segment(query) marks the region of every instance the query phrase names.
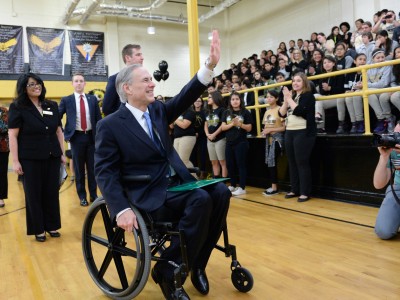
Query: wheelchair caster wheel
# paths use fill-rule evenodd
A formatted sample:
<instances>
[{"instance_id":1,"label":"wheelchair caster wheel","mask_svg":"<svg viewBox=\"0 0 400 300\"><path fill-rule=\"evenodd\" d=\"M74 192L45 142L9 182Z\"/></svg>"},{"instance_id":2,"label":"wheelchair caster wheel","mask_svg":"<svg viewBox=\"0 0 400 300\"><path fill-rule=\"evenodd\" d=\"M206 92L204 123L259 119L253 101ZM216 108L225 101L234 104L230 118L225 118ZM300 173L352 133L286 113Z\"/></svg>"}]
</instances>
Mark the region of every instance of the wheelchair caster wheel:
<instances>
[{"instance_id":1,"label":"wheelchair caster wheel","mask_svg":"<svg viewBox=\"0 0 400 300\"><path fill-rule=\"evenodd\" d=\"M254 281L252 276L250 272L246 269L241 267L239 267L233 270L232 269L231 279L233 284L238 291L245 293L251 290L253 286Z\"/></svg>"}]
</instances>

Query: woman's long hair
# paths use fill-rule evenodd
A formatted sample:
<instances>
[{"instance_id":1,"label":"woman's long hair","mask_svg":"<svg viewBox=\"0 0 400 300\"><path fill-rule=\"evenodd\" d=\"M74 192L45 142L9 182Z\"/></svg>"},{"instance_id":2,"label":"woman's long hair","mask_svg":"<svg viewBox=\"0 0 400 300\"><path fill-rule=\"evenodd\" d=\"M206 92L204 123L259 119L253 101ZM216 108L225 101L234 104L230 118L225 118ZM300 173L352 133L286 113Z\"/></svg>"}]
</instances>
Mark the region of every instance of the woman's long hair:
<instances>
[{"instance_id":1,"label":"woman's long hair","mask_svg":"<svg viewBox=\"0 0 400 300\"><path fill-rule=\"evenodd\" d=\"M209 94L213 100L214 104L218 106L219 107L224 107L224 101L221 92L217 91L215 91ZM212 111L212 106L208 105L208 107L207 111L210 112Z\"/></svg>"},{"instance_id":2,"label":"woman's long hair","mask_svg":"<svg viewBox=\"0 0 400 300\"><path fill-rule=\"evenodd\" d=\"M245 108L244 101L242 97L241 98L241 94L235 91L234 91L230 94L229 99L229 103L228 108L231 114L232 114L234 110L233 109L232 105L231 104L231 100L233 96L238 96L240 100L240 111L244 110Z\"/></svg>"},{"instance_id":3,"label":"woman's long hair","mask_svg":"<svg viewBox=\"0 0 400 300\"><path fill-rule=\"evenodd\" d=\"M334 62L334 65L331 71L332 72L338 71L337 70L337 64L336 59L332 56L328 55L324 57L323 61L326 60L328 60L332 62L333 64ZM322 73L327 73L327 72L323 67Z\"/></svg>"},{"instance_id":4,"label":"woman's long hair","mask_svg":"<svg viewBox=\"0 0 400 300\"><path fill-rule=\"evenodd\" d=\"M387 56L391 54L391 49L393 41L389 38L388 33L386 30L382 30L377 33L376 38L378 38L378 36L381 36L386 38L385 44L383 45L381 45L381 47L384 46L385 48L385 56Z\"/></svg>"},{"instance_id":5,"label":"woman's long hair","mask_svg":"<svg viewBox=\"0 0 400 300\"><path fill-rule=\"evenodd\" d=\"M394 66L393 64L392 71L395 78L395 83L399 85L400 85L400 64L395 64ZM393 52L393 60L395 60L396 59L395 54L397 49L400 49L400 46L399 46L395 48Z\"/></svg>"},{"instance_id":6,"label":"woman's long hair","mask_svg":"<svg viewBox=\"0 0 400 300\"><path fill-rule=\"evenodd\" d=\"M23 74L18 78L16 88L16 96L14 100L14 101L17 106L28 107L33 105L27 94L27 87L29 79L30 78L34 79L37 83L41 85L42 88L41 93L39 96L39 103L43 103L45 101L46 89L43 80L37 75L33 73L26 73L28 74Z\"/></svg>"}]
</instances>

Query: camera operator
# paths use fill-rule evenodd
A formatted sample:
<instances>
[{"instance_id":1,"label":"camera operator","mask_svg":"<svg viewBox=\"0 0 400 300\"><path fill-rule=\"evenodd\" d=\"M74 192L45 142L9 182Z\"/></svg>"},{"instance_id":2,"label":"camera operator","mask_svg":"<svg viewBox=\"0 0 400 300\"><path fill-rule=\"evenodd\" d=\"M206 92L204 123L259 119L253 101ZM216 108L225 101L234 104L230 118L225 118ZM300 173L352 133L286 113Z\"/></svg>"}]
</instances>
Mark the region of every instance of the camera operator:
<instances>
[{"instance_id":1,"label":"camera operator","mask_svg":"<svg viewBox=\"0 0 400 300\"><path fill-rule=\"evenodd\" d=\"M385 197L379 210L375 226L375 232L380 239L390 239L396 236L400 226L400 201L398 197L400 197L400 144L396 144L394 148L382 147L378 147L380 157L374 174L373 183L375 188L380 189L386 186L390 181L390 185L386 189ZM400 124L398 123L395 128L395 133L400 132ZM392 170L394 170L394 182L392 182Z\"/></svg>"}]
</instances>

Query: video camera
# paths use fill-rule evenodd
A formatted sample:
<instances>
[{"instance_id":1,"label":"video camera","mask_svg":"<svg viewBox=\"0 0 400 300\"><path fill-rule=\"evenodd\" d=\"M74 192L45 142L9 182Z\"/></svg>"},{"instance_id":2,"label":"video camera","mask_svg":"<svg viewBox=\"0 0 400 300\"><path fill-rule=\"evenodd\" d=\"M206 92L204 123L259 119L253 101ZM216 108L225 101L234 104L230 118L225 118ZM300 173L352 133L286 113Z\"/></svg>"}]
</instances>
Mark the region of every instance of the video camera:
<instances>
[{"instance_id":1,"label":"video camera","mask_svg":"<svg viewBox=\"0 0 400 300\"><path fill-rule=\"evenodd\" d=\"M395 147L396 144L400 144L400 132L393 132L395 133L385 134L374 134L373 136L372 145L375 147L396 148Z\"/></svg>"}]
</instances>

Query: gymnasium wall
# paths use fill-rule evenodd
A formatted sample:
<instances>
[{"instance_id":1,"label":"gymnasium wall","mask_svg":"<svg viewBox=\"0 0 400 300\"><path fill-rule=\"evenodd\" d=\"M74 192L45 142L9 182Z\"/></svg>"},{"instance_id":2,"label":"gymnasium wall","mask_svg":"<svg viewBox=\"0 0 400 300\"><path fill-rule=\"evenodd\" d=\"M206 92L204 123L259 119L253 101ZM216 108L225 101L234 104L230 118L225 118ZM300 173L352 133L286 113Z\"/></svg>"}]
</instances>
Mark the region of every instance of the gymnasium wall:
<instances>
[{"instance_id":1,"label":"gymnasium wall","mask_svg":"<svg viewBox=\"0 0 400 300\"><path fill-rule=\"evenodd\" d=\"M301 38L307 39L312 31L322 31L328 34L332 26L338 24L342 21L347 21L353 26L354 20L360 17L371 21L374 12L383 8L393 8L397 13L400 9L400 2L387 0L309 0L305 1L285 0L276 1L254 0L243 0L199 25L200 47L200 63L204 61L208 53L207 33L213 28L219 29L222 42L222 59L216 69L217 73L222 72L232 62L238 62L241 58L265 49L276 49L280 41ZM189 79L189 54L187 29L186 25L157 22L151 24L156 27L156 35L148 35L146 31L151 21L111 17L92 16L85 25L79 25L79 19L74 19L67 25L63 25L61 21L67 1L63 0L38 0L34 1L14 0L7 1L1 0L0 24L38 27L59 28L75 30L98 31L105 33L105 58L110 75L116 73L123 65L119 52L126 43L137 43L142 45L145 59L143 64L151 73L158 68L158 61L163 60L168 61L170 77L166 82L157 83L155 93L173 97ZM48 97L57 99L72 92L70 81L46 82ZM15 90L15 80L4 79L0 81L0 100L13 98ZM187 15L185 6L177 3L168 3L163 13L174 16ZM105 88L105 82L88 82L87 91L96 88ZM69 44L66 39L65 48L65 64L70 64L69 51ZM24 42L25 62L28 63L28 47ZM207 12L210 8L200 7L199 16ZM146 5L149 1L135 1L135 5ZM127 6L134 2L125 1Z\"/></svg>"}]
</instances>

